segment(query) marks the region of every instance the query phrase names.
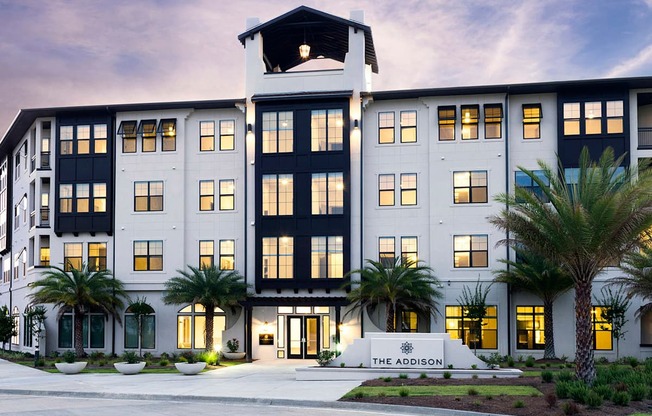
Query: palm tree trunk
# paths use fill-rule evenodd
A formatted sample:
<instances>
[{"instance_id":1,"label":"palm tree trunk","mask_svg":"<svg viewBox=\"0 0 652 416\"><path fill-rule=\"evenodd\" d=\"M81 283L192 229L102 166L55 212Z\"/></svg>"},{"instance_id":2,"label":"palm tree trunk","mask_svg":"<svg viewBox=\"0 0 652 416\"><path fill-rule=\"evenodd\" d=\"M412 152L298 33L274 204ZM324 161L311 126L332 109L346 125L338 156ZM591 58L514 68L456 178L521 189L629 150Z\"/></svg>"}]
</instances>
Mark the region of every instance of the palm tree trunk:
<instances>
[{"instance_id":1,"label":"palm tree trunk","mask_svg":"<svg viewBox=\"0 0 652 416\"><path fill-rule=\"evenodd\" d=\"M74 347L77 358L84 358L85 354L83 346L83 326L84 314L77 310L74 310Z\"/></svg>"},{"instance_id":2,"label":"palm tree trunk","mask_svg":"<svg viewBox=\"0 0 652 416\"><path fill-rule=\"evenodd\" d=\"M593 336L591 316L592 307L591 300L591 283L580 282L576 284L575 292L576 332L576 377L590 386L596 378L596 372L594 363L593 344Z\"/></svg>"},{"instance_id":3,"label":"palm tree trunk","mask_svg":"<svg viewBox=\"0 0 652 416\"><path fill-rule=\"evenodd\" d=\"M142 315L139 314L138 317L138 340L139 352L139 356L142 357Z\"/></svg>"},{"instance_id":4,"label":"palm tree trunk","mask_svg":"<svg viewBox=\"0 0 652 416\"><path fill-rule=\"evenodd\" d=\"M206 351L213 351L213 342L214 320L214 305L205 305L205 333L206 337L205 348Z\"/></svg>"},{"instance_id":5,"label":"palm tree trunk","mask_svg":"<svg viewBox=\"0 0 652 416\"><path fill-rule=\"evenodd\" d=\"M396 332L395 323L395 311L394 306L391 302L387 302L386 307L386 332L388 333L392 332Z\"/></svg>"},{"instance_id":6,"label":"palm tree trunk","mask_svg":"<svg viewBox=\"0 0 652 416\"><path fill-rule=\"evenodd\" d=\"M555 347L554 338L553 315L553 302L544 300L544 337L545 341L544 359L556 359Z\"/></svg>"}]
</instances>

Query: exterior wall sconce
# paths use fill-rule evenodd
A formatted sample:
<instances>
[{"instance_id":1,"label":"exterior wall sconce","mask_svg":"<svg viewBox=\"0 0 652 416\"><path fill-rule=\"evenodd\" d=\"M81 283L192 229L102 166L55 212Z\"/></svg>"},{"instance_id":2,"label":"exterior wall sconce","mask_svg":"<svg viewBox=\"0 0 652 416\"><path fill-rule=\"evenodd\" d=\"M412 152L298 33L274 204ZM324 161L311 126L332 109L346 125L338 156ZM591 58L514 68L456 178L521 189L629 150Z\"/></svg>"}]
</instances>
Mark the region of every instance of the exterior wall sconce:
<instances>
[{"instance_id":1,"label":"exterior wall sconce","mask_svg":"<svg viewBox=\"0 0 652 416\"><path fill-rule=\"evenodd\" d=\"M359 120L357 119L354 120L354 125L353 129L355 130L359 130Z\"/></svg>"},{"instance_id":2,"label":"exterior wall sconce","mask_svg":"<svg viewBox=\"0 0 652 416\"><path fill-rule=\"evenodd\" d=\"M253 127L251 123L247 124L247 133L250 134L248 133L253 133Z\"/></svg>"},{"instance_id":3,"label":"exterior wall sconce","mask_svg":"<svg viewBox=\"0 0 652 416\"><path fill-rule=\"evenodd\" d=\"M299 46L299 53L301 58L305 60L306 60L309 58L310 50L310 46L305 43L305 40L303 44Z\"/></svg>"}]
</instances>

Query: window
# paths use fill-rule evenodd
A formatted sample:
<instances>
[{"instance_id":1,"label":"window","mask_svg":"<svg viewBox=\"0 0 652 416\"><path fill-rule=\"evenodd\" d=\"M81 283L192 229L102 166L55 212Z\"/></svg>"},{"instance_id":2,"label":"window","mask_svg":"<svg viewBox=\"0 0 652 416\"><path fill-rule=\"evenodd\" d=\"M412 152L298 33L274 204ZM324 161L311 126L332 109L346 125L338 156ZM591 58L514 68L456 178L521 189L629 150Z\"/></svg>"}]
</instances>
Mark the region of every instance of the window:
<instances>
[{"instance_id":1,"label":"window","mask_svg":"<svg viewBox=\"0 0 652 416\"><path fill-rule=\"evenodd\" d=\"M163 211L163 181L150 181L148 182L134 182L135 190L134 209L136 212L149 211Z\"/></svg>"},{"instance_id":2,"label":"window","mask_svg":"<svg viewBox=\"0 0 652 416\"><path fill-rule=\"evenodd\" d=\"M395 206L395 174L381 174L378 176L379 180L379 206Z\"/></svg>"},{"instance_id":3,"label":"window","mask_svg":"<svg viewBox=\"0 0 652 416\"><path fill-rule=\"evenodd\" d=\"M395 237L379 237L379 262L388 268L393 267L395 258L396 257L395 250Z\"/></svg>"},{"instance_id":4,"label":"window","mask_svg":"<svg viewBox=\"0 0 652 416\"><path fill-rule=\"evenodd\" d=\"M293 215L293 174L273 174L271 175L263 175L262 180L262 216Z\"/></svg>"},{"instance_id":5,"label":"window","mask_svg":"<svg viewBox=\"0 0 652 416\"><path fill-rule=\"evenodd\" d=\"M466 307L458 306L451 306L447 305L445 308L446 332L450 334L451 339L461 339L463 343L470 348L489 349L497 349L497 307L492 305L487 306L487 315L483 320L481 325L476 321L469 319Z\"/></svg>"},{"instance_id":6,"label":"window","mask_svg":"<svg viewBox=\"0 0 652 416\"><path fill-rule=\"evenodd\" d=\"M379 144L389 144L395 142L395 117L394 112L381 112L378 114L379 132L379 138L378 140Z\"/></svg>"},{"instance_id":7,"label":"window","mask_svg":"<svg viewBox=\"0 0 652 416\"><path fill-rule=\"evenodd\" d=\"M484 107L485 139L498 139L502 137L502 121L503 117L502 108L502 104L485 104Z\"/></svg>"},{"instance_id":8,"label":"window","mask_svg":"<svg viewBox=\"0 0 652 416\"><path fill-rule=\"evenodd\" d=\"M293 278L293 237L264 237L262 240L262 269L264 279L289 279Z\"/></svg>"},{"instance_id":9,"label":"window","mask_svg":"<svg viewBox=\"0 0 652 416\"><path fill-rule=\"evenodd\" d=\"M200 151L215 151L215 121L200 121Z\"/></svg>"},{"instance_id":10,"label":"window","mask_svg":"<svg viewBox=\"0 0 652 416\"><path fill-rule=\"evenodd\" d=\"M311 276L313 279L334 278L343 278L344 274L343 255L343 236L324 236L322 237L312 237L311 242Z\"/></svg>"},{"instance_id":11,"label":"window","mask_svg":"<svg viewBox=\"0 0 652 416\"><path fill-rule=\"evenodd\" d=\"M49 266L50 264L50 247L40 247L40 265L43 266Z\"/></svg>"},{"instance_id":12,"label":"window","mask_svg":"<svg viewBox=\"0 0 652 416\"><path fill-rule=\"evenodd\" d=\"M461 171L453 173L453 182L454 204L485 203L488 201L487 175L487 171Z\"/></svg>"},{"instance_id":13,"label":"window","mask_svg":"<svg viewBox=\"0 0 652 416\"><path fill-rule=\"evenodd\" d=\"M341 151L343 148L343 111L340 109L331 109L327 110L313 110L311 113L311 151L315 152L320 151Z\"/></svg>"},{"instance_id":14,"label":"window","mask_svg":"<svg viewBox=\"0 0 652 416\"><path fill-rule=\"evenodd\" d=\"M163 242L159 240L155 241L134 241L134 271L163 271Z\"/></svg>"},{"instance_id":15,"label":"window","mask_svg":"<svg viewBox=\"0 0 652 416\"><path fill-rule=\"evenodd\" d=\"M411 111L400 111L400 123L401 135L400 139L401 143L413 143L417 141L417 112L413 110Z\"/></svg>"},{"instance_id":16,"label":"window","mask_svg":"<svg viewBox=\"0 0 652 416\"><path fill-rule=\"evenodd\" d=\"M140 316L140 337L139 334L139 323L131 308L127 308L125 312L124 333L124 348L129 348L136 349L140 348L145 349L155 349L156 329L156 319L154 309L149 306L148 314Z\"/></svg>"},{"instance_id":17,"label":"window","mask_svg":"<svg viewBox=\"0 0 652 416\"><path fill-rule=\"evenodd\" d=\"M199 181L200 195L199 205L200 211L214 211L214 180L203 180Z\"/></svg>"},{"instance_id":18,"label":"window","mask_svg":"<svg viewBox=\"0 0 652 416\"><path fill-rule=\"evenodd\" d=\"M103 314L98 312L93 311L84 316L82 328L83 340L83 348L103 349L105 344L105 318ZM73 348L74 317L72 313L68 312L59 318L58 329L58 348L67 349Z\"/></svg>"},{"instance_id":19,"label":"window","mask_svg":"<svg viewBox=\"0 0 652 416\"><path fill-rule=\"evenodd\" d=\"M176 119L162 119L159 123L157 130L157 132L161 134L162 140L162 151L176 151ZM154 141L156 136L154 134ZM155 144L154 149L155 151Z\"/></svg>"},{"instance_id":20,"label":"window","mask_svg":"<svg viewBox=\"0 0 652 416\"><path fill-rule=\"evenodd\" d=\"M21 156L20 150L16 153L15 157L14 172L14 179L16 180L20 178L20 174L21 170L20 168Z\"/></svg>"},{"instance_id":21,"label":"window","mask_svg":"<svg viewBox=\"0 0 652 416\"><path fill-rule=\"evenodd\" d=\"M462 140L474 140L478 139L478 128L479 110L479 106L475 105L471 106L461 106L462 122Z\"/></svg>"},{"instance_id":22,"label":"window","mask_svg":"<svg viewBox=\"0 0 652 416\"><path fill-rule=\"evenodd\" d=\"M60 184L59 192L60 206L60 213L73 213L73 184Z\"/></svg>"},{"instance_id":23,"label":"window","mask_svg":"<svg viewBox=\"0 0 652 416\"><path fill-rule=\"evenodd\" d=\"M612 325L604 318L602 314L605 308L598 306L593 306L592 311L593 344L593 350L613 350L613 342Z\"/></svg>"},{"instance_id":24,"label":"window","mask_svg":"<svg viewBox=\"0 0 652 416\"><path fill-rule=\"evenodd\" d=\"M122 153L135 153L137 150L137 121L122 121L119 127L117 134L122 136Z\"/></svg>"},{"instance_id":25,"label":"window","mask_svg":"<svg viewBox=\"0 0 652 416\"><path fill-rule=\"evenodd\" d=\"M20 313L18 308L14 306L12 310L12 317L14 324L15 333L12 335L11 340L11 344L18 345L20 341Z\"/></svg>"},{"instance_id":26,"label":"window","mask_svg":"<svg viewBox=\"0 0 652 416\"><path fill-rule=\"evenodd\" d=\"M220 134L220 138L219 149L222 151L234 150L235 146L235 120L222 120L219 122Z\"/></svg>"},{"instance_id":27,"label":"window","mask_svg":"<svg viewBox=\"0 0 652 416\"><path fill-rule=\"evenodd\" d=\"M564 135L568 136L573 135L580 135L580 103L563 103Z\"/></svg>"},{"instance_id":28,"label":"window","mask_svg":"<svg viewBox=\"0 0 652 416\"><path fill-rule=\"evenodd\" d=\"M99 271L107 269L107 243L88 243L88 266L89 270L94 271Z\"/></svg>"},{"instance_id":29,"label":"window","mask_svg":"<svg viewBox=\"0 0 652 416\"><path fill-rule=\"evenodd\" d=\"M180 310L177 316L177 348L182 349L205 349L206 345L206 332L205 309L201 304L195 304L189 305ZM213 336L213 345L218 346L222 345L222 334L226 327L226 318L223 310L216 307L214 311Z\"/></svg>"},{"instance_id":30,"label":"window","mask_svg":"<svg viewBox=\"0 0 652 416\"><path fill-rule=\"evenodd\" d=\"M60 132L59 136L60 146L60 155L73 155L73 126L60 126Z\"/></svg>"},{"instance_id":31,"label":"window","mask_svg":"<svg viewBox=\"0 0 652 416\"><path fill-rule=\"evenodd\" d=\"M93 212L99 213L106 212L106 197L107 191L105 183L94 183L93 186Z\"/></svg>"},{"instance_id":32,"label":"window","mask_svg":"<svg viewBox=\"0 0 652 416\"><path fill-rule=\"evenodd\" d=\"M220 180L219 183L220 196L219 197L219 210L234 210L235 206L235 181L231 179L227 180Z\"/></svg>"},{"instance_id":33,"label":"window","mask_svg":"<svg viewBox=\"0 0 652 416\"><path fill-rule=\"evenodd\" d=\"M488 267L488 235L454 235L454 268Z\"/></svg>"},{"instance_id":34,"label":"window","mask_svg":"<svg viewBox=\"0 0 652 416\"><path fill-rule=\"evenodd\" d=\"M418 241L417 237L401 237L401 259L402 263L412 262L416 264L418 261Z\"/></svg>"},{"instance_id":35,"label":"window","mask_svg":"<svg viewBox=\"0 0 652 416\"><path fill-rule=\"evenodd\" d=\"M141 121L138 129L138 133L141 134L142 142L142 152L156 152L156 143L157 129L156 120L144 120Z\"/></svg>"},{"instance_id":36,"label":"window","mask_svg":"<svg viewBox=\"0 0 652 416\"><path fill-rule=\"evenodd\" d=\"M312 196L312 215L332 215L343 214L343 198L344 192L343 177L343 173L319 173L312 175L312 184L311 188Z\"/></svg>"},{"instance_id":37,"label":"window","mask_svg":"<svg viewBox=\"0 0 652 416\"><path fill-rule=\"evenodd\" d=\"M266 112L262 114L263 125L262 128L262 153L291 153L293 150L293 114L290 110L286 112Z\"/></svg>"},{"instance_id":38,"label":"window","mask_svg":"<svg viewBox=\"0 0 652 416\"><path fill-rule=\"evenodd\" d=\"M78 213L89 213L90 193L90 188L89 184L76 184L76 209Z\"/></svg>"},{"instance_id":39,"label":"window","mask_svg":"<svg viewBox=\"0 0 652 416\"><path fill-rule=\"evenodd\" d=\"M545 349L544 330L544 306L516 306L517 344L517 349L541 350Z\"/></svg>"},{"instance_id":40,"label":"window","mask_svg":"<svg viewBox=\"0 0 652 416\"><path fill-rule=\"evenodd\" d=\"M200 240L199 243L199 264L201 269L212 267L214 264L214 241L210 240Z\"/></svg>"},{"instance_id":41,"label":"window","mask_svg":"<svg viewBox=\"0 0 652 416\"><path fill-rule=\"evenodd\" d=\"M220 270L235 270L235 240L220 240L219 265Z\"/></svg>"},{"instance_id":42,"label":"window","mask_svg":"<svg viewBox=\"0 0 652 416\"><path fill-rule=\"evenodd\" d=\"M415 173L400 174L401 198L401 205L404 206L417 205L417 174Z\"/></svg>"},{"instance_id":43,"label":"window","mask_svg":"<svg viewBox=\"0 0 652 416\"><path fill-rule=\"evenodd\" d=\"M93 133L94 147L93 151L97 154L103 154L107 153L107 136L108 138L107 129L107 124L96 124L93 128Z\"/></svg>"},{"instance_id":44,"label":"window","mask_svg":"<svg viewBox=\"0 0 652 416\"><path fill-rule=\"evenodd\" d=\"M82 261L83 257L82 253L83 249L83 243L64 243L64 270L69 271L73 269L81 270L82 266Z\"/></svg>"},{"instance_id":45,"label":"window","mask_svg":"<svg viewBox=\"0 0 652 416\"><path fill-rule=\"evenodd\" d=\"M396 316L397 322L395 323L395 327L397 332L409 332L414 333L418 332L418 315L413 311L409 311L401 310Z\"/></svg>"},{"instance_id":46,"label":"window","mask_svg":"<svg viewBox=\"0 0 652 416\"><path fill-rule=\"evenodd\" d=\"M456 109L455 106L439 106L438 109L439 137L439 141L450 141L455 140Z\"/></svg>"},{"instance_id":47,"label":"window","mask_svg":"<svg viewBox=\"0 0 652 416\"><path fill-rule=\"evenodd\" d=\"M515 186L523 188L534 194L536 197L545 202L549 202L546 196L540 186L529 176L525 173L521 171L517 171L515 174ZM534 175L540 179L547 186L549 186L549 180L545 176L543 170L533 170Z\"/></svg>"},{"instance_id":48,"label":"window","mask_svg":"<svg viewBox=\"0 0 652 416\"><path fill-rule=\"evenodd\" d=\"M90 125L78 125L77 128L77 154L90 154Z\"/></svg>"},{"instance_id":49,"label":"window","mask_svg":"<svg viewBox=\"0 0 652 416\"><path fill-rule=\"evenodd\" d=\"M540 104L525 104L522 106L523 114L523 139L540 139L540 126L542 115L542 109Z\"/></svg>"},{"instance_id":50,"label":"window","mask_svg":"<svg viewBox=\"0 0 652 416\"><path fill-rule=\"evenodd\" d=\"M607 128L607 133L612 134L623 133L624 129L623 124L624 108L622 99L617 101L607 101L606 104Z\"/></svg>"},{"instance_id":51,"label":"window","mask_svg":"<svg viewBox=\"0 0 652 416\"><path fill-rule=\"evenodd\" d=\"M602 102L584 102L585 118L585 126L586 134L602 134Z\"/></svg>"}]
</instances>

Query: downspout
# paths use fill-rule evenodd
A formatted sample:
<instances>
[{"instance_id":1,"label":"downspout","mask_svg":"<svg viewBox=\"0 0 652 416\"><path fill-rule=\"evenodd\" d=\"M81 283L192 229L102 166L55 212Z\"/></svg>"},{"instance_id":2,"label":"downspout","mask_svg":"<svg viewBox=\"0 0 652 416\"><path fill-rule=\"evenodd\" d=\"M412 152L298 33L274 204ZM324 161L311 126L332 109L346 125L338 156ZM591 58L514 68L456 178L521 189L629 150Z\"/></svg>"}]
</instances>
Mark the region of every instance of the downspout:
<instances>
[{"instance_id":1,"label":"downspout","mask_svg":"<svg viewBox=\"0 0 652 416\"><path fill-rule=\"evenodd\" d=\"M364 252L363 250L364 246L363 242L364 232L364 200L363 196L364 180L364 171L363 167L364 163L363 154L363 114L364 108L361 97L360 102L359 131L360 140L359 138L360 154L360 229L360 267L362 268L364 264ZM361 338L364 338L364 315L365 311L361 309L361 317L360 324Z\"/></svg>"},{"instance_id":2,"label":"downspout","mask_svg":"<svg viewBox=\"0 0 652 416\"><path fill-rule=\"evenodd\" d=\"M112 236L113 244L112 269L115 273L116 259L116 253L115 218L116 214L115 210L116 204L115 205L116 195L116 184L117 176L116 172L117 168L117 143L114 142L113 149L113 164L112 173L113 177L112 184L112 212L111 227L113 231L113 238ZM111 351L112 355L115 355L116 329L116 319L114 315L112 318L112 328ZM116 132L116 120L115 116L112 116L112 129L111 133L114 138L116 137L115 130ZM115 279L115 275L113 272L113 279ZM109 111L108 106L106 111Z\"/></svg>"},{"instance_id":3,"label":"downspout","mask_svg":"<svg viewBox=\"0 0 652 416\"><path fill-rule=\"evenodd\" d=\"M244 281L246 285L248 282L247 272L248 268L248 228L247 224L248 198L248 181L247 148L248 122L247 116L248 108L245 100L244 117L244 127L243 131L245 132L244 143L243 161L244 165L244 217L243 221L244 239ZM243 345L244 350L247 354L246 361L250 363L252 354L249 344L251 340L249 333L251 321L250 316L253 311L249 311L245 307L245 335ZM255 191L255 183L254 185L254 193Z\"/></svg>"},{"instance_id":4,"label":"downspout","mask_svg":"<svg viewBox=\"0 0 652 416\"><path fill-rule=\"evenodd\" d=\"M509 194L510 172L510 167L509 160L510 162L509 145L509 86L507 86L507 90L504 101L505 115L505 190L505 194ZM511 285L507 283L507 308L508 312L507 317L507 337L508 345L507 355L511 356L512 349L511 328ZM510 261L510 253L509 246L506 246L506 260ZM506 238L509 238L509 230L506 230ZM507 263L507 271L510 268L509 263ZM509 203L506 204L506 209L509 209Z\"/></svg>"}]
</instances>

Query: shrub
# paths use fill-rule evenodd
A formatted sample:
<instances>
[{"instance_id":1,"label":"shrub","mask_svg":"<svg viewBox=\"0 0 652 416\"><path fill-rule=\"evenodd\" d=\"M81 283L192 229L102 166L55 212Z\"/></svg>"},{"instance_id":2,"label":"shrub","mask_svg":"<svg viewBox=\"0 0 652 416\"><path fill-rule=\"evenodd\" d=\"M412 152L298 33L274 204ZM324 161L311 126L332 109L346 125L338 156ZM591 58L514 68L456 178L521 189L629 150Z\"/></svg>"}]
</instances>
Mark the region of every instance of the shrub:
<instances>
[{"instance_id":1,"label":"shrub","mask_svg":"<svg viewBox=\"0 0 652 416\"><path fill-rule=\"evenodd\" d=\"M567 381L558 381L555 386L555 392L558 398L563 399L565 399L569 397L569 393L571 385L571 383Z\"/></svg>"},{"instance_id":2,"label":"shrub","mask_svg":"<svg viewBox=\"0 0 652 416\"><path fill-rule=\"evenodd\" d=\"M399 390L399 396L401 397L405 397L409 396L409 390L407 388L403 388Z\"/></svg>"},{"instance_id":3,"label":"shrub","mask_svg":"<svg viewBox=\"0 0 652 416\"><path fill-rule=\"evenodd\" d=\"M468 389L467 394L471 396L474 396L479 394L478 390L472 387Z\"/></svg>"},{"instance_id":4,"label":"shrub","mask_svg":"<svg viewBox=\"0 0 652 416\"><path fill-rule=\"evenodd\" d=\"M601 365L605 365L609 364L609 362L607 358L603 356L595 360L596 362L597 363Z\"/></svg>"},{"instance_id":5,"label":"shrub","mask_svg":"<svg viewBox=\"0 0 652 416\"><path fill-rule=\"evenodd\" d=\"M575 415L579 413L579 409L576 403L571 401L567 402L565 402L562 409L565 415Z\"/></svg>"},{"instance_id":6,"label":"shrub","mask_svg":"<svg viewBox=\"0 0 652 416\"><path fill-rule=\"evenodd\" d=\"M451 372L445 371L443 374L443 378L446 379L450 379L452 375Z\"/></svg>"},{"instance_id":7,"label":"shrub","mask_svg":"<svg viewBox=\"0 0 652 416\"><path fill-rule=\"evenodd\" d=\"M453 369L453 364L448 364L447 368L448 366L448 369Z\"/></svg>"},{"instance_id":8,"label":"shrub","mask_svg":"<svg viewBox=\"0 0 652 416\"><path fill-rule=\"evenodd\" d=\"M400 374L399 375L399 379L406 379L408 378L408 374L402 373Z\"/></svg>"},{"instance_id":9,"label":"shrub","mask_svg":"<svg viewBox=\"0 0 652 416\"><path fill-rule=\"evenodd\" d=\"M144 359L149 361L152 360L153 356L151 352L145 352L143 355L143 357Z\"/></svg>"},{"instance_id":10,"label":"shrub","mask_svg":"<svg viewBox=\"0 0 652 416\"><path fill-rule=\"evenodd\" d=\"M593 387L593 391L601 397L602 399L607 400L611 400L612 396L614 392L612 388L610 386L606 385L599 385Z\"/></svg>"},{"instance_id":11,"label":"shrub","mask_svg":"<svg viewBox=\"0 0 652 416\"><path fill-rule=\"evenodd\" d=\"M593 390L590 390L586 395L585 401L586 405L590 408L599 408L602 404L603 400L602 396L597 393Z\"/></svg>"},{"instance_id":12,"label":"shrub","mask_svg":"<svg viewBox=\"0 0 652 416\"><path fill-rule=\"evenodd\" d=\"M485 398L487 400L493 400L493 396L491 395L486 395Z\"/></svg>"},{"instance_id":13,"label":"shrub","mask_svg":"<svg viewBox=\"0 0 652 416\"><path fill-rule=\"evenodd\" d=\"M617 392L624 392L628 391L628 387L627 384L621 381L614 384L614 390Z\"/></svg>"},{"instance_id":14,"label":"shrub","mask_svg":"<svg viewBox=\"0 0 652 416\"><path fill-rule=\"evenodd\" d=\"M470 367L475 370L478 368L476 364L474 364Z\"/></svg>"},{"instance_id":15,"label":"shrub","mask_svg":"<svg viewBox=\"0 0 652 416\"><path fill-rule=\"evenodd\" d=\"M43 358L39 358L39 360L37 360L35 364L37 368L38 367L44 367L45 365L45 360Z\"/></svg>"},{"instance_id":16,"label":"shrub","mask_svg":"<svg viewBox=\"0 0 652 416\"><path fill-rule=\"evenodd\" d=\"M197 361L194 352L190 351L185 351L179 355L179 361L184 361L191 364L196 362Z\"/></svg>"},{"instance_id":17,"label":"shrub","mask_svg":"<svg viewBox=\"0 0 652 416\"><path fill-rule=\"evenodd\" d=\"M419 377L419 378L424 379L428 378L428 375L425 373L421 373Z\"/></svg>"},{"instance_id":18,"label":"shrub","mask_svg":"<svg viewBox=\"0 0 652 416\"><path fill-rule=\"evenodd\" d=\"M589 390L587 386L581 381L577 381L570 386L568 393L570 398L576 402L582 404L586 404L586 398L588 394Z\"/></svg>"},{"instance_id":19,"label":"shrub","mask_svg":"<svg viewBox=\"0 0 652 416\"><path fill-rule=\"evenodd\" d=\"M346 365L343 361L341 364L340 362L340 367L342 368L346 367Z\"/></svg>"},{"instance_id":20,"label":"shrub","mask_svg":"<svg viewBox=\"0 0 652 416\"><path fill-rule=\"evenodd\" d=\"M366 396L364 392L360 391L359 391L354 394L355 399L356 398L364 398ZM234 350L233 352L235 352Z\"/></svg>"},{"instance_id":21,"label":"shrub","mask_svg":"<svg viewBox=\"0 0 652 416\"><path fill-rule=\"evenodd\" d=\"M513 407L516 408L524 408L525 406L524 402L520 400L518 400L514 403Z\"/></svg>"},{"instance_id":22,"label":"shrub","mask_svg":"<svg viewBox=\"0 0 652 416\"><path fill-rule=\"evenodd\" d=\"M135 351L125 351L122 356L122 358L126 363L131 364L135 364L139 362L139 358Z\"/></svg>"},{"instance_id":23,"label":"shrub","mask_svg":"<svg viewBox=\"0 0 652 416\"><path fill-rule=\"evenodd\" d=\"M553 375L552 371L542 371L541 376L542 382L546 383L550 383L553 379Z\"/></svg>"},{"instance_id":24,"label":"shrub","mask_svg":"<svg viewBox=\"0 0 652 416\"><path fill-rule=\"evenodd\" d=\"M635 357L631 356L626 356L628 357L623 357L623 363L625 364L629 364L632 368L636 368L639 364L639 360Z\"/></svg>"},{"instance_id":25,"label":"shrub","mask_svg":"<svg viewBox=\"0 0 652 416\"><path fill-rule=\"evenodd\" d=\"M106 365L107 364L107 360L103 359L98 362L98 366L102 367Z\"/></svg>"},{"instance_id":26,"label":"shrub","mask_svg":"<svg viewBox=\"0 0 652 416\"><path fill-rule=\"evenodd\" d=\"M528 367L532 367L535 365L535 361L534 357L530 355L531 356L528 356L525 362L525 366Z\"/></svg>"},{"instance_id":27,"label":"shrub","mask_svg":"<svg viewBox=\"0 0 652 416\"><path fill-rule=\"evenodd\" d=\"M633 401L641 401L645 399L647 397L648 393L648 389L646 385L642 384L634 384L629 386L628 393L630 394L632 402Z\"/></svg>"},{"instance_id":28,"label":"shrub","mask_svg":"<svg viewBox=\"0 0 652 416\"><path fill-rule=\"evenodd\" d=\"M50 354L50 358L56 358L60 356L60 355L59 351L52 351Z\"/></svg>"},{"instance_id":29,"label":"shrub","mask_svg":"<svg viewBox=\"0 0 652 416\"><path fill-rule=\"evenodd\" d=\"M319 353L316 360L319 366L322 367L326 366L332 362L336 355L336 351L324 350L323 350L319 352Z\"/></svg>"},{"instance_id":30,"label":"shrub","mask_svg":"<svg viewBox=\"0 0 652 416\"><path fill-rule=\"evenodd\" d=\"M71 350L66 350L62 355L62 357L65 363L74 363L76 358L76 356L75 352Z\"/></svg>"},{"instance_id":31,"label":"shrub","mask_svg":"<svg viewBox=\"0 0 652 416\"><path fill-rule=\"evenodd\" d=\"M574 378L573 374L571 372L564 370L558 372L557 377L557 381L560 382L568 382L573 380Z\"/></svg>"},{"instance_id":32,"label":"shrub","mask_svg":"<svg viewBox=\"0 0 652 416\"><path fill-rule=\"evenodd\" d=\"M545 395L545 400L548 405L549 408L553 408L556 407L557 403L557 396L553 393L549 393Z\"/></svg>"},{"instance_id":33,"label":"shrub","mask_svg":"<svg viewBox=\"0 0 652 416\"><path fill-rule=\"evenodd\" d=\"M226 345L229 352L234 353L238 351L240 344L238 339L237 338L233 338L229 340L227 340Z\"/></svg>"},{"instance_id":34,"label":"shrub","mask_svg":"<svg viewBox=\"0 0 652 416\"><path fill-rule=\"evenodd\" d=\"M220 356L219 352L215 351L204 351L202 352L197 354L196 359L196 361L202 362L206 362L209 365L219 365L220 357Z\"/></svg>"},{"instance_id":35,"label":"shrub","mask_svg":"<svg viewBox=\"0 0 652 416\"><path fill-rule=\"evenodd\" d=\"M391 382L392 380L392 378L390 377L385 377L381 379L385 382Z\"/></svg>"},{"instance_id":36,"label":"shrub","mask_svg":"<svg viewBox=\"0 0 652 416\"><path fill-rule=\"evenodd\" d=\"M169 361L166 359L162 359L159 361L159 365L163 367L165 367L169 365Z\"/></svg>"},{"instance_id":37,"label":"shrub","mask_svg":"<svg viewBox=\"0 0 652 416\"><path fill-rule=\"evenodd\" d=\"M613 394L612 398L612 402L616 405L621 406L626 406L628 405L631 398L628 392L624 391L618 391Z\"/></svg>"},{"instance_id":38,"label":"shrub","mask_svg":"<svg viewBox=\"0 0 652 416\"><path fill-rule=\"evenodd\" d=\"M91 361L98 361L104 358L104 356L105 356L103 352L95 351L90 353L89 357Z\"/></svg>"},{"instance_id":39,"label":"shrub","mask_svg":"<svg viewBox=\"0 0 652 416\"><path fill-rule=\"evenodd\" d=\"M567 368L573 368L574 366L574 364L572 363L566 363L565 366Z\"/></svg>"},{"instance_id":40,"label":"shrub","mask_svg":"<svg viewBox=\"0 0 652 416\"><path fill-rule=\"evenodd\" d=\"M513 357L509 356L507 358L507 366L510 367L514 367L515 363Z\"/></svg>"}]
</instances>

